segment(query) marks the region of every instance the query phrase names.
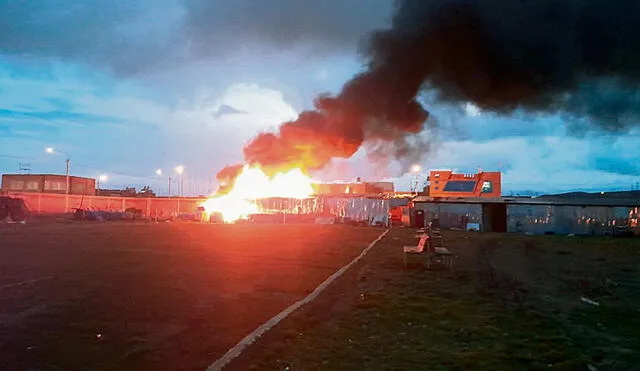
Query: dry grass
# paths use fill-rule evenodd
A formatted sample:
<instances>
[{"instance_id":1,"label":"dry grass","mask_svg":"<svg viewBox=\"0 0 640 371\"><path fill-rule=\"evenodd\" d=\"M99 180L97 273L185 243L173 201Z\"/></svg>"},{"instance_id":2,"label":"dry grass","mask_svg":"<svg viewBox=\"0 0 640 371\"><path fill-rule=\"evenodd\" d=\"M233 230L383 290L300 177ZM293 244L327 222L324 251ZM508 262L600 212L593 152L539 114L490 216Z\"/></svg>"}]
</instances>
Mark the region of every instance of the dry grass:
<instances>
[{"instance_id":1,"label":"dry grass","mask_svg":"<svg viewBox=\"0 0 640 371\"><path fill-rule=\"evenodd\" d=\"M586 370L588 365L603 370L638 370L640 342L640 275L637 266L640 256L640 241L636 239L586 238L552 236L521 236L490 234L449 233L445 236L450 248L460 256L455 273L423 270L417 258L407 272L402 269L401 246L412 242L414 231L399 229L392 232L359 268L358 279L330 302L319 304L331 309L331 316L313 326L297 319L284 323L279 331L288 331L289 335L257 345L250 355L238 361L234 368L312 370L461 370L466 369L507 370ZM582 302L581 296L599 302L597 307Z\"/></svg>"}]
</instances>

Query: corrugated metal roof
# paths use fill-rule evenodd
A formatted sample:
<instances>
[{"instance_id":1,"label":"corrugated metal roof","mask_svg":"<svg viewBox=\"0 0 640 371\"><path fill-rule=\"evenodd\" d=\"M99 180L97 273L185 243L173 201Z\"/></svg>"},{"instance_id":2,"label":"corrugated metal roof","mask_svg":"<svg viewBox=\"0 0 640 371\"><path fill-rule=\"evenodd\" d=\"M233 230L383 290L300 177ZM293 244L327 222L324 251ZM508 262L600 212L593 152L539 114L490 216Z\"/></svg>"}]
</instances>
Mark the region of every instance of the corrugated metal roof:
<instances>
[{"instance_id":1,"label":"corrugated metal roof","mask_svg":"<svg viewBox=\"0 0 640 371\"><path fill-rule=\"evenodd\" d=\"M413 199L413 203L454 203L475 204L498 203L534 205L555 205L578 206L618 206L633 207L640 206L640 199L610 199L606 198L600 199L558 199L546 198L542 199L534 198L505 197L495 198L437 198L426 196L418 196Z\"/></svg>"}]
</instances>

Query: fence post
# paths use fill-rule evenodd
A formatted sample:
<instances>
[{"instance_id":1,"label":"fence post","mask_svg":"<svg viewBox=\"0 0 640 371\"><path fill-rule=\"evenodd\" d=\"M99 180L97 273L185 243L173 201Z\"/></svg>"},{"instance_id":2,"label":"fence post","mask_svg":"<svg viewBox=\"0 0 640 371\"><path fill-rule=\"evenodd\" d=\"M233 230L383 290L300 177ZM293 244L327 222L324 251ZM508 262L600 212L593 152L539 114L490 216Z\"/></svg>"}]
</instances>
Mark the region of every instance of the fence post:
<instances>
[{"instance_id":1,"label":"fence post","mask_svg":"<svg viewBox=\"0 0 640 371\"><path fill-rule=\"evenodd\" d=\"M37 211L38 214L42 214L41 203L42 194L40 193L38 193Z\"/></svg>"},{"instance_id":2,"label":"fence post","mask_svg":"<svg viewBox=\"0 0 640 371\"><path fill-rule=\"evenodd\" d=\"M147 198L146 207L146 216L149 217L150 217L151 198Z\"/></svg>"},{"instance_id":3,"label":"fence post","mask_svg":"<svg viewBox=\"0 0 640 371\"><path fill-rule=\"evenodd\" d=\"M124 212L126 209L126 197L122 197L122 211Z\"/></svg>"}]
</instances>

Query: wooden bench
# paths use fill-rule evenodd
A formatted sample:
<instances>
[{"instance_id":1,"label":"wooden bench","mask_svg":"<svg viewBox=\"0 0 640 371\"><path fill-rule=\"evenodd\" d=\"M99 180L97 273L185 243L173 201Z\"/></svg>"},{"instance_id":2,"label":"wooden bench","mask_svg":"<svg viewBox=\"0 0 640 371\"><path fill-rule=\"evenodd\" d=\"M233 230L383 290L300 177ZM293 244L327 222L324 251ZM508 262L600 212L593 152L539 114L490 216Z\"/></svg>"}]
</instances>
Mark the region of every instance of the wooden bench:
<instances>
[{"instance_id":1,"label":"wooden bench","mask_svg":"<svg viewBox=\"0 0 640 371\"><path fill-rule=\"evenodd\" d=\"M456 256L444 246L444 237L437 231L429 231L429 235L425 233L415 236L420 238L417 246L404 246L403 251L403 260L405 270L407 265L407 256L410 254L414 254L425 255L427 264L427 269L430 269L433 263L441 263L451 271L452 271Z\"/></svg>"},{"instance_id":2,"label":"wooden bench","mask_svg":"<svg viewBox=\"0 0 640 371\"><path fill-rule=\"evenodd\" d=\"M420 234L420 239L417 246L404 246L403 251L403 259L404 267L406 270L407 264L407 258L408 254L422 254L425 250L425 246L428 238L429 238L427 234L422 234L421 236Z\"/></svg>"},{"instance_id":3,"label":"wooden bench","mask_svg":"<svg viewBox=\"0 0 640 371\"><path fill-rule=\"evenodd\" d=\"M427 269L431 269L432 262L441 263L451 271L453 271L453 266L456 259L456 255L455 255L445 247L435 247L433 251L428 253L426 257L427 261Z\"/></svg>"}]
</instances>

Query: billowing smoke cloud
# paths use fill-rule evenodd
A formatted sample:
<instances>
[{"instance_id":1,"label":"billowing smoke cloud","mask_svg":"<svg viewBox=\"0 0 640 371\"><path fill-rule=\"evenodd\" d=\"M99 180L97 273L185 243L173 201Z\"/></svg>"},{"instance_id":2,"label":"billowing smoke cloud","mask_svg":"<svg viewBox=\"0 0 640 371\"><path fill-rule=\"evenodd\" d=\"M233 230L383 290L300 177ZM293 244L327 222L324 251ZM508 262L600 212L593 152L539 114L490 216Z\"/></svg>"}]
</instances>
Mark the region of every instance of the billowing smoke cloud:
<instances>
[{"instance_id":1,"label":"billowing smoke cloud","mask_svg":"<svg viewBox=\"0 0 640 371\"><path fill-rule=\"evenodd\" d=\"M637 90L640 79L640 51L636 46L640 41L640 2L617 0L605 2L597 0L502 1L498 0L434 0L430 1L401 1L390 30L379 32L373 36L369 51L372 62L397 60L396 55L411 54L410 63L399 68L419 71L415 76L423 76L426 88L435 90L441 100L472 102L484 110L508 114L516 109L541 112L559 112L585 119L586 123L606 129L619 130L638 121L640 108Z\"/></svg>"},{"instance_id":2,"label":"billowing smoke cloud","mask_svg":"<svg viewBox=\"0 0 640 371\"><path fill-rule=\"evenodd\" d=\"M277 134L267 133L260 134L244 149L245 159L250 163L256 163L268 169L279 171L293 166L308 170L323 168L333 158L349 158L358 150L365 140L382 140L392 147L394 153L400 156L408 154L409 136L417 134L423 130L428 114L414 98L419 86L404 85L401 80L382 75L389 72L381 69L360 75L347 84L339 95L332 97L326 96L318 98L315 104L316 110L303 112L296 120L283 124Z\"/></svg>"},{"instance_id":3,"label":"billowing smoke cloud","mask_svg":"<svg viewBox=\"0 0 640 371\"><path fill-rule=\"evenodd\" d=\"M440 101L473 103L484 111L506 114L519 110L541 113L560 113L573 119L572 124L620 132L640 121L640 95L638 91L640 74L640 2L621 0L605 2L598 0L526 0L520 1L486 0L406 0L398 2L391 28L376 32L370 37L364 52L367 61L366 70L347 83L337 96L317 98L314 111L303 112L297 120L283 124L277 133L261 133L245 149L245 161L276 170L294 166L309 169L322 168L333 158L352 156L363 143L384 141L391 149L382 152L401 159L423 149L410 143L413 135L422 131L429 115L416 99L420 91L433 90Z\"/></svg>"}]
</instances>

